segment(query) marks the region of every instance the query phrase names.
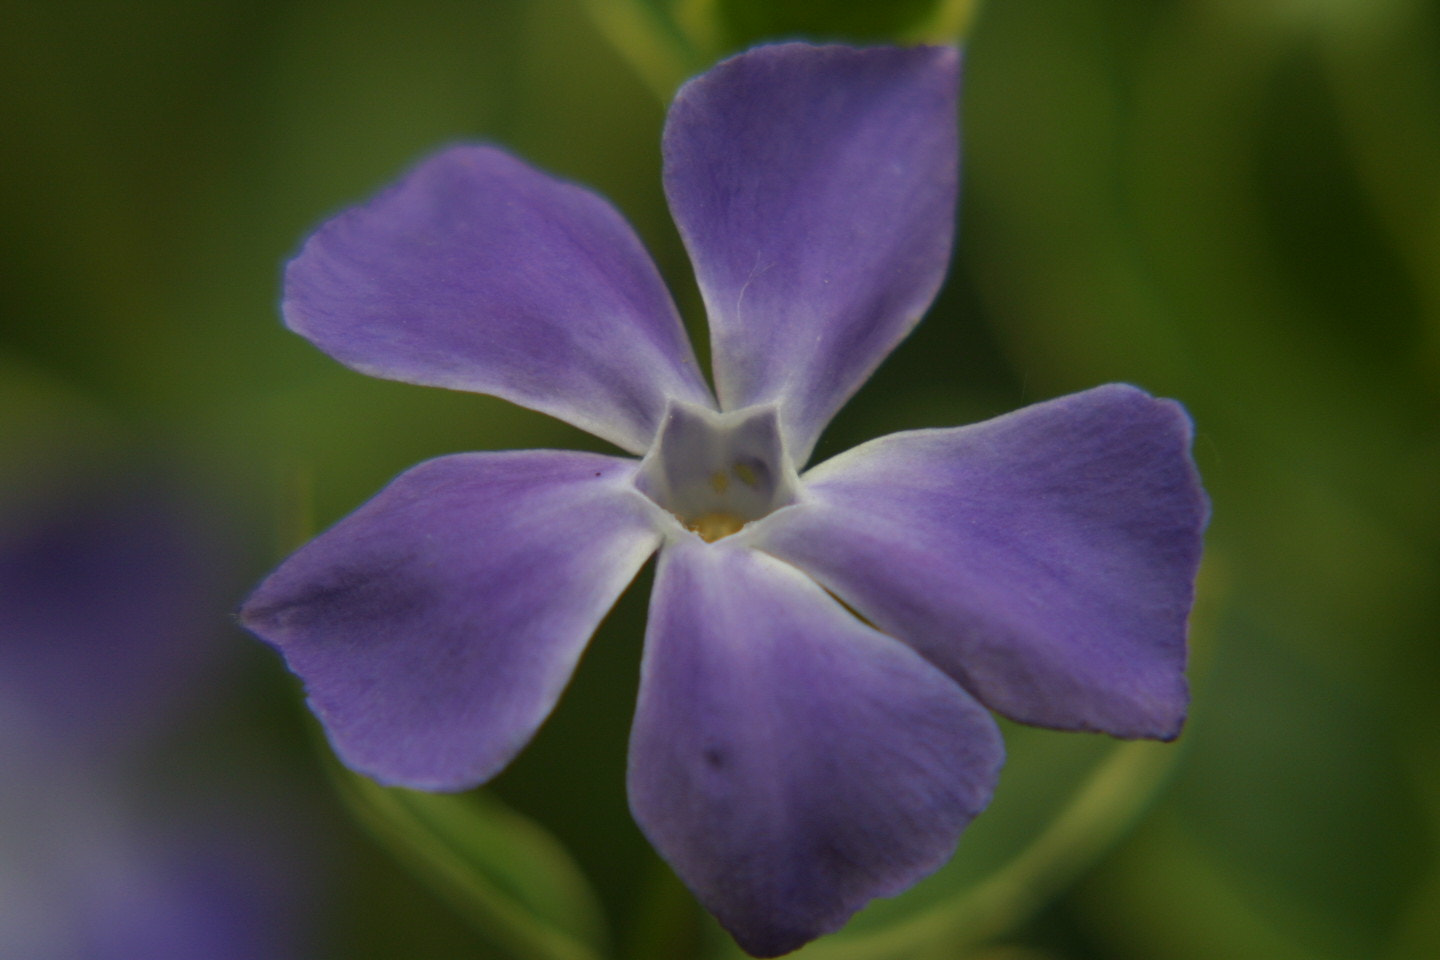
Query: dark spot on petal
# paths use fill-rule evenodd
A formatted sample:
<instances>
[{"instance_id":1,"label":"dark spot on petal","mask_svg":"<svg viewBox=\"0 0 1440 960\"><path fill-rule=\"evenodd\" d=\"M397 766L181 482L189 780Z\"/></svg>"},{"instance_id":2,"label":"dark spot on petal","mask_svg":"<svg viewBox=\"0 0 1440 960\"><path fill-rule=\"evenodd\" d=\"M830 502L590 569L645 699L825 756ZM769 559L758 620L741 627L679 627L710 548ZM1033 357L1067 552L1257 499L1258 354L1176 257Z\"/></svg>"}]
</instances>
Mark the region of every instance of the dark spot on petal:
<instances>
[{"instance_id":1,"label":"dark spot on petal","mask_svg":"<svg viewBox=\"0 0 1440 960\"><path fill-rule=\"evenodd\" d=\"M727 765L728 759L726 753L721 748L711 747L705 749L702 754L703 758L708 766L717 770L722 769Z\"/></svg>"}]
</instances>

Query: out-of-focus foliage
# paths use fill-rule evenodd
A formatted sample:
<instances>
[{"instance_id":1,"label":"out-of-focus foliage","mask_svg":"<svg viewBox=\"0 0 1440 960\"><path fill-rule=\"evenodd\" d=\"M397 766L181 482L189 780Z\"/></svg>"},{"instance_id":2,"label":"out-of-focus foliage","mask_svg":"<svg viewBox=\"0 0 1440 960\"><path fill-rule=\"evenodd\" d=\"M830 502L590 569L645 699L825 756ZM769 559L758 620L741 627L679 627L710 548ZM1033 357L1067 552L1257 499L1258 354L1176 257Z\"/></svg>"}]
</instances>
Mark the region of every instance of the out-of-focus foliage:
<instances>
[{"instance_id":1,"label":"out-of-focus foliage","mask_svg":"<svg viewBox=\"0 0 1440 960\"><path fill-rule=\"evenodd\" d=\"M695 0L578 0L590 13L596 25L661 98L665 100L679 83L720 57L758 43L791 40L852 42L955 43L961 40L977 6L974 0Z\"/></svg>"},{"instance_id":2,"label":"out-of-focus foliage","mask_svg":"<svg viewBox=\"0 0 1440 960\"><path fill-rule=\"evenodd\" d=\"M308 896L317 957L505 957L348 825L340 802L322 793L299 691L270 652L227 625L240 592L305 535L340 518L406 465L467 449L600 445L572 429L493 400L372 380L344 369L280 327L275 309L280 265L319 219L378 188L420 154L454 139L483 138L612 197L647 241L697 332L701 306L661 194L658 143L665 99L678 81L752 39L787 36L966 40L965 179L955 268L933 312L821 439L819 459L886 431L968 422L1105 380L1126 380L1185 402L1197 422L1197 455L1213 500L1191 723L1158 772L1122 800L1159 793L1129 833L1099 817L1080 855L1043 864L1033 898L1005 900L1006 929L959 929L932 954L1069 958L1403 960L1440 956L1440 354L1440 9L1422 0L1005 0L985 4L623 0L135 2L16 0L0 33L0 258L0 506L34 502L61 477L164 466L185 478L237 538L241 576L211 625L237 659L206 681L220 717L195 715L173 734L179 771L206 770L235 797L304 798L283 817L324 853ZM556 715L492 793L561 840L599 893L617 956L691 958L725 941L643 843L624 806L624 757L644 616L643 589L608 618ZM912 895L856 918L854 938L1002 871L1045 832L1116 748L1101 739L1010 730L1011 761L991 810L974 825L954 864ZM180 773L134 771L136 791L181 797Z\"/></svg>"},{"instance_id":3,"label":"out-of-focus foliage","mask_svg":"<svg viewBox=\"0 0 1440 960\"><path fill-rule=\"evenodd\" d=\"M604 954L605 928L598 904L579 869L548 833L483 792L460 796L387 788L330 763L337 788L359 820L453 904L483 939L521 960L596 960Z\"/></svg>"}]
</instances>

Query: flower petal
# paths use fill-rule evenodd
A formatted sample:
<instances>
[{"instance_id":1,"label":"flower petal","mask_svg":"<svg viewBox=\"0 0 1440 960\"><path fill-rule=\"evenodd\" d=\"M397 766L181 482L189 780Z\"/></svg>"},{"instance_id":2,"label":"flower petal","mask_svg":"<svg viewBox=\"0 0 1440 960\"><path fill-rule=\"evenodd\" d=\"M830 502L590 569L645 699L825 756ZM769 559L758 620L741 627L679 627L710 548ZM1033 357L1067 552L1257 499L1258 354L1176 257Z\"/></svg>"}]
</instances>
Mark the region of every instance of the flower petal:
<instances>
[{"instance_id":1,"label":"flower petal","mask_svg":"<svg viewBox=\"0 0 1440 960\"><path fill-rule=\"evenodd\" d=\"M952 853L961 830L988 802L1004 755L994 720L963 690L907 647L867 627L796 569L745 547L687 539L666 545L657 574L631 746L628 783L632 810L649 839L747 952L774 957L836 928L873 897L894 895L942 865Z\"/></svg>"},{"instance_id":2,"label":"flower petal","mask_svg":"<svg viewBox=\"0 0 1440 960\"><path fill-rule=\"evenodd\" d=\"M671 208L690 252L709 314L718 392L725 410L784 399L786 445L803 464L823 426L923 314L939 287L950 258L958 173L957 101L959 57L955 49L817 47L798 43L762 47L726 61L683 87L671 107L664 135L665 184Z\"/></svg>"},{"instance_id":3,"label":"flower petal","mask_svg":"<svg viewBox=\"0 0 1440 960\"><path fill-rule=\"evenodd\" d=\"M638 454L648 446L671 396L710 406L711 400L668 292L637 237L614 208L589 191L543 174L497 149L469 144L446 149L423 162L390 190L322 225L287 268L284 308L287 325L342 362L371 376L492 394L553 415Z\"/></svg>"},{"instance_id":4,"label":"flower petal","mask_svg":"<svg viewBox=\"0 0 1440 960\"><path fill-rule=\"evenodd\" d=\"M1172 738L1179 733L1188 701L1184 672L1186 627L1208 508L1189 451L1192 425L1181 407L1129 386L1114 384L1044 402L975 426L897 434L869 442L818 467L802 478L810 500L757 523L757 546L801 567L883 630L907 641L990 707L1018 721L1066 729L1099 730L1126 737Z\"/></svg>"},{"instance_id":5,"label":"flower petal","mask_svg":"<svg viewBox=\"0 0 1440 960\"><path fill-rule=\"evenodd\" d=\"M241 613L248 627L281 650L290 666L305 681L311 705L347 765L384 783L436 790L462 789L489 779L512 759L551 710L597 624L658 543L646 499L632 487L635 462L599 455L552 451L449 455L403 473L374 499L292 556L258 588Z\"/></svg>"}]
</instances>

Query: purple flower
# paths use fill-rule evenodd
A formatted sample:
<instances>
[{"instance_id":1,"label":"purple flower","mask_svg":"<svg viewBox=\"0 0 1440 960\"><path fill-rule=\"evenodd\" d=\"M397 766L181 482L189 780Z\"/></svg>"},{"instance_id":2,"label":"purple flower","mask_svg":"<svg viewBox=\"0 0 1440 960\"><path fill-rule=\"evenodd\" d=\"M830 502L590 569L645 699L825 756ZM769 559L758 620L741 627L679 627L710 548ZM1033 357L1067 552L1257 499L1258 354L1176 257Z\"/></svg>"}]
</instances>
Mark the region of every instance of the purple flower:
<instances>
[{"instance_id":1,"label":"purple flower","mask_svg":"<svg viewBox=\"0 0 1440 960\"><path fill-rule=\"evenodd\" d=\"M103 477L69 478L0 505L0 701L24 710L52 738L65 738L68 752L106 760L171 723L184 700L205 688L226 650L218 635L225 622L215 613L232 567L215 524L170 481L111 470Z\"/></svg>"},{"instance_id":2,"label":"purple flower","mask_svg":"<svg viewBox=\"0 0 1440 960\"><path fill-rule=\"evenodd\" d=\"M958 56L952 48L866 49L785 44L745 52L685 85L671 107L663 140L667 198L694 263L710 319L717 404L656 270L624 220L601 199L486 146L456 146L426 160L387 193L324 224L286 271L287 324L344 363L374 376L494 394L556 416L615 443L636 458L556 451L465 453L420 464L283 564L246 603L245 622L284 653L345 763L385 783L437 790L467 789L502 770L553 708L594 628L649 556L660 550L627 774L632 810L651 842L749 953L776 956L838 926L871 898L896 894L941 865L992 793L1004 750L989 708L1026 723L1165 740L1178 734L1186 707L1185 634L1206 508L1189 452L1191 425L1180 406L1125 385L1102 386L969 427L892 434L799 474L826 422L914 325L937 291L949 261L956 195Z\"/></svg>"},{"instance_id":3,"label":"purple flower","mask_svg":"<svg viewBox=\"0 0 1440 960\"><path fill-rule=\"evenodd\" d=\"M199 789L168 739L197 697L223 693L224 619L217 602L226 589L234 545L220 534L225 524L184 495L177 483L147 473L127 475L111 463L104 475L76 478L30 475L42 489L0 499L0 778L0 957L28 960L276 960L299 955L303 926L297 895L311 877L303 856L276 843L280 811L256 816L256 797L237 798L238 809L200 800ZM159 785L144 774L162 745L166 784Z\"/></svg>"}]
</instances>

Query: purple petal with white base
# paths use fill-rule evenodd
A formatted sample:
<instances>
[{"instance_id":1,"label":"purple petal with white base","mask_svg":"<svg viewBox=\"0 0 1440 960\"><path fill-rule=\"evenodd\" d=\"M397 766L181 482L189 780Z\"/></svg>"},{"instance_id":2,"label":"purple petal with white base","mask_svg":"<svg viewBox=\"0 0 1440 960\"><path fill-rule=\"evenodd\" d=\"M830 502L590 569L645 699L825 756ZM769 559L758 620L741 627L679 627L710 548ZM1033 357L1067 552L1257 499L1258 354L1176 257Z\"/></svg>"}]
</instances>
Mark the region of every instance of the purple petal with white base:
<instances>
[{"instance_id":1,"label":"purple petal with white base","mask_svg":"<svg viewBox=\"0 0 1440 960\"><path fill-rule=\"evenodd\" d=\"M288 325L340 361L371 376L491 394L553 415L638 454L648 446L671 397L709 406L712 402L672 302L647 252L626 222L607 202L587 190L545 175L496 148L460 145L438 153L369 204L349 210L320 227L286 270L284 312Z\"/></svg>"},{"instance_id":2,"label":"purple petal with white base","mask_svg":"<svg viewBox=\"0 0 1440 960\"><path fill-rule=\"evenodd\" d=\"M346 764L384 783L433 790L465 789L491 777L521 749L551 710L597 624L658 544L649 503L633 486L635 461L584 453L529 451L449 456L424 463L403 474L369 503L293 555L257 589L241 613L249 628L278 647L306 685L310 702Z\"/></svg>"},{"instance_id":3,"label":"purple petal with white base","mask_svg":"<svg viewBox=\"0 0 1440 960\"><path fill-rule=\"evenodd\" d=\"M959 56L953 48L858 48L787 44L762 47L726 61L682 87L671 108L664 135L665 185L672 210L692 258L710 319L717 387L725 410L782 400L786 446L802 464L827 421L920 318L939 288L950 258L958 172L957 96Z\"/></svg>"},{"instance_id":4,"label":"purple petal with white base","mask_svg":"<svg viewBox=\"0 0 1440 960\"><path fill-rule=\"evenodd\" d=\"M1180 731L1189 698L1184 677L1186 628L1208 508L1189 452L1192 425L1180 406L1126 385L1108 385L1036 405L974 426L896 434L867 443L810 471L803 477L809 501L775 514L758 527L756 545L808 572L881 629L907 641L990 707L1018 721L1065 729L1098 730L1125 737L1173 738Z\"/></svg>"},{"instance_id":5,"label":"purple petal with white base","mask_svg":"<svg viewBox=\"0 0 1440 960\"><path fill-rule=\"evenodd\" d=\"M871 898L897 894L947 861L963 828L988 802L1004 755L999 733L990 715L954 682L907 647L863 624L808 578L790 566L742 546L683 539L666 546L657 574L630 753L628 784L632 809L648 838L748 953L775 957L838 927Z\"/></svg>"}]
</instances>

